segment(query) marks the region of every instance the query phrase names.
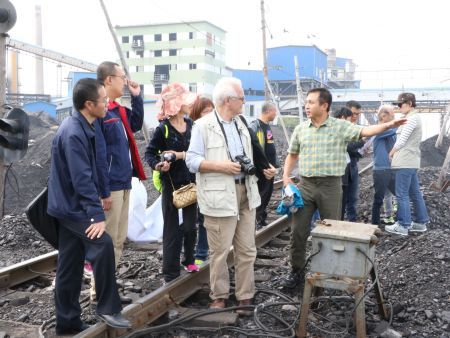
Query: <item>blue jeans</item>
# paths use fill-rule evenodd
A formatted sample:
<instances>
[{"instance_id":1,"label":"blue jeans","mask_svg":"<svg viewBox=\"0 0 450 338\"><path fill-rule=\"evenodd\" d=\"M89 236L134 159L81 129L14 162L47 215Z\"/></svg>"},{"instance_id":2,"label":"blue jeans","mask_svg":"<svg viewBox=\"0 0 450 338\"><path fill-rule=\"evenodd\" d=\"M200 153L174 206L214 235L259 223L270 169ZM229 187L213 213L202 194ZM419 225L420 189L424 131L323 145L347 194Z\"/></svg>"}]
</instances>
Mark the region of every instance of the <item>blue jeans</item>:
<instances>
[{"instance_id":1,"label":"blue jeans","mask_svg":"<svg viewBox=\"0 0 450 338\"><path fill-rule=\"evenodd\" d=\"M203 261L207 259L208 257L208 252L209 248L208 245L206 228L204 226L204 216L198 210L198 239L196 251L195 258Z\"/></svg>"},{"instance_id":2,"label":"blue jeans","mask_svg":"<svg viewBox=\"0 0 450 338\"><path fill-rule=\"evenodd\" d=\"M410 227L412 221L410 201L413 203L414 215L413 220L418 223L427 223L429 220L424 200L420 190L417 172L417 169L407 168L409 169L395 169L395 186L398 209L397 210L397 220L399 224L405 227Z\"/></svg>"}]
</instances>

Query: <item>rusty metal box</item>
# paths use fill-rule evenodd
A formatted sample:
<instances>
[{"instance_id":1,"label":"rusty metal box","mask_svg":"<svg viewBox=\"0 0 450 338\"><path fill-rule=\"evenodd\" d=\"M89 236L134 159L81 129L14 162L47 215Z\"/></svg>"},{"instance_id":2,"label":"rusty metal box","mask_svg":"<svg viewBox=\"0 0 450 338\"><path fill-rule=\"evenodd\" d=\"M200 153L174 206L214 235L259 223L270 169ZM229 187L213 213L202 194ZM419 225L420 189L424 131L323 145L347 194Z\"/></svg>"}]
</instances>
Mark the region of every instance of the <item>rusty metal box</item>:
<instances>
[{"instance_id":1,"label":"rusty metal box","mask_svg":"<svg viewBox=\"0 0 450 338\"><path fill-rule=\"evenodd\" d=\"M316 222L316 227L311 231L312 243L312 255L320 250L320 252L312 257L310 272L317 272L338 277L364 278L370 273L372 266L370 260L374 261L375 257L375 247L378 240L377 235L380 231L376 225L360 223L331 220L325 220Z\"/></svg>"}]
</instances>

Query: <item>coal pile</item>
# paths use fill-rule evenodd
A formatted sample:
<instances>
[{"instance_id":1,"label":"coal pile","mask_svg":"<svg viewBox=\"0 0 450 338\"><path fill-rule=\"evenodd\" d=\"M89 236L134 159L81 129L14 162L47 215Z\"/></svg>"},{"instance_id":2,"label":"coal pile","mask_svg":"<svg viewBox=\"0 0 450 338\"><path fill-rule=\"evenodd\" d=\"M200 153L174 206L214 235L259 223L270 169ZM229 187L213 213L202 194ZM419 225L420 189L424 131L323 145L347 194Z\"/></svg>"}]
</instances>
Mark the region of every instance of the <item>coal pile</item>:
<instances>
[{"instance_id":1,"label":"coal pile","mask_svg":"<svg viewBox=\"0 0 450 338\"><path fill-rule=\"evenodd\" d=\"M436 148L435 145L438 135L436 135L422 142L420 147L421 151L421 167L441 167L444 161L448 150L450 146L450 137L444 137L442 144L439 148Z\"/></svg>"}]
</instances>

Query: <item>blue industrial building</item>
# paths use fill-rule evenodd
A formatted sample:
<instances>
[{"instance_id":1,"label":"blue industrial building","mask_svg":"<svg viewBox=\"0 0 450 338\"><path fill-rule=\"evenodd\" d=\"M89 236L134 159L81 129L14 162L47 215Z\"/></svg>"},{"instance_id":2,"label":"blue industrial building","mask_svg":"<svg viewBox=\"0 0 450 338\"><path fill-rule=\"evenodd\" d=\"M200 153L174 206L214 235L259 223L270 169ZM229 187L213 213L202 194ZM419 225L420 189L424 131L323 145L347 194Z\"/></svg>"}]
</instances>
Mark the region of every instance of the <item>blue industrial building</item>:
<instances>
[{"instance_id":1,"label":"blue industrial building","mask_svg":"<svg viewBox=\"0 0 450 338\"><path fill-rule=\"evenodd\" d=\"M28 113L39 113L44 112L51 116L51 117L56 118L56 105L52 103L43 101L37 101L35 102L27 103L22 106L22 109Z\"/></svg>"},{"instance_id":2,"label":"blue industrial building","mask_svg":"<svg viewBox=\"0 0 450 338\"><path fill-rule=\"evenodd\" d=\"M296 56L299 64L299 73L302 89L306 91L312 88L318 87L339 88L359 88L359 81L354 81L354 71L355 65L351 59L336 57L334 48L325 52L314 45L306 46L296 45L267 48L268 78L275 95L283 99L295 98L297 94L294 56ZM242 81L245 94L249 97L262 99L264 95L264 78L261 70L252 70L234 69L233 76L238 78Z\"/></svg>"}]
</instances>

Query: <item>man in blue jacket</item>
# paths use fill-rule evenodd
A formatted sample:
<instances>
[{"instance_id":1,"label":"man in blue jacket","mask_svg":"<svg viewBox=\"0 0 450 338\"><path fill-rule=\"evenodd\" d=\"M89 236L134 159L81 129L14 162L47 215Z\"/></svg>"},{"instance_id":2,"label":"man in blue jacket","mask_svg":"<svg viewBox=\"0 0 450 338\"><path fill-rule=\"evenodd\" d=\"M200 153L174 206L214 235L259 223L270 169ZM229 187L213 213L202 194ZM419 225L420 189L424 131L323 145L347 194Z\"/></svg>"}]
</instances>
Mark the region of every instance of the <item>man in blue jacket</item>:
<instances>
[{"instance_id":1,"label":"man in blue jacket","mask_svg":"<svg viewBox=\"0 0 450 338\"><path fill-rule=\"evenodd\" d=\"M74 111L72 115L64 120L57 132L53 141L50 173L48 185L48 213L58 219L60 225L58 234L59 248L55 292L56 318L56 334L75 334L89 327L80 320L81 311L79 300L83 270L83 263L85 257L92 263L95 277L97 281L97 292L98 296L97 315L111 326L125 328L131 327L130 322L121 316L121 305L116 283L112 241L109 235L105 233L105 217L99 196L97 175L95 163L95 130L93 126L94 119L104 117L107 103L106 91L102 85L93 79L81 79L75 86L73 94Z\"/></svg>"},{"instance_id":2,"label":"man in blue jacket","mask_svg":"<svg viewBox=\"0 0 450 338\"><path fill-rule=\"evenodd\" d=\"M97 70L97 79L104 84L109 101L106 116L98 121L98 128L96 128L97 152L97 169L99 174L100 192L106 217L106 232L112 237L114 247L115 264L117 268L123 249L123 244L126 239L128 227L128 220L129 200L132 176L137 176L141 181L146 179L133 134L141 129L143 125L144 115L143 100L140 94L140 87L136 82L128 80L123 70L118 64L107 61L100 64ZM115 100L123 96L126 85L131 95L131 109L120 105Z\"/></svg>"},{"instance_id":3,"label":"man in blue jacket","mask_svg":"<svg viewBox=\"0 0 450 338\"><path fill-rule=\"evenodd\" d=\"M396 140L396 134L397 128L382 132L374 137L373 146L374 165L373 169L374 197L372 209L372 224L381 225L380 212L387 188L389 189L394 196L395 194L395 178L391 169L391 165L389 157L389 153L392 149ZM379 123L391 122L394 118L394 107L390 105L382 105L377 112Z\"/></svg>"}]
</instances>

